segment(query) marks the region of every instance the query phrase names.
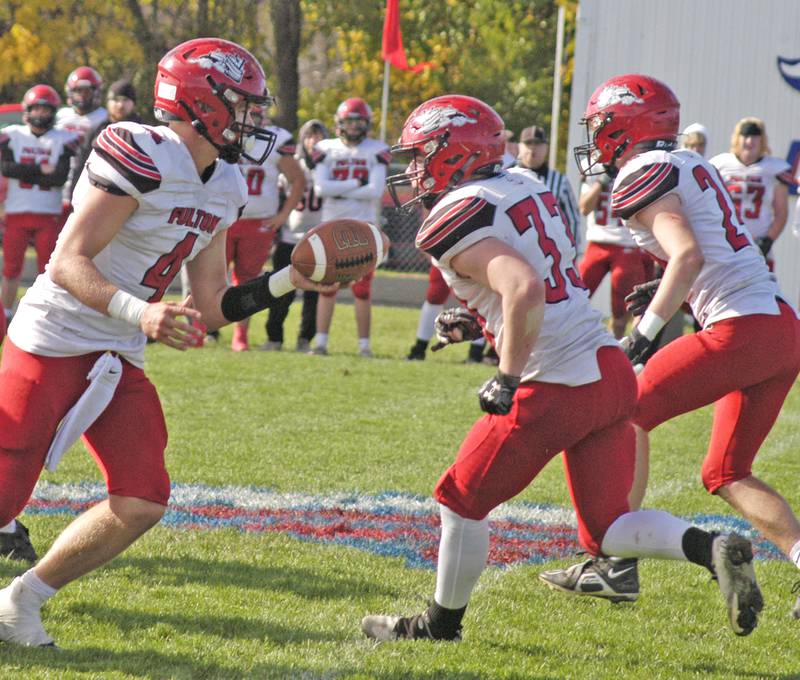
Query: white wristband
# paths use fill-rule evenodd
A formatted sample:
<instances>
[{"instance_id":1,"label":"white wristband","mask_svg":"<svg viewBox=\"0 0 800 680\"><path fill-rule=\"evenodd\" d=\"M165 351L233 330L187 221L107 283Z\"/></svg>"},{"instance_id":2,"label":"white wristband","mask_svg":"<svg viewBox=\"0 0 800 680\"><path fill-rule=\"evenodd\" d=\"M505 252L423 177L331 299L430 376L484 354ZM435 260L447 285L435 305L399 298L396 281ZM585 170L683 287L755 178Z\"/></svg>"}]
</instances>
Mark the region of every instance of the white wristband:
<instances>
[{"instance_id":1,"label":"white wristband","mask_svg":"<svg viewBox=\"0 0 800 680\"><path fill-rule=\"evenodd\" d=\"M644 336L651 341L655 338L659 331L663 328L666 323L666 321L656 314L649 310L646 310L636 328Z\"/></svg>"},{"instance_id":2,"label":"white wristband","mask_svg":"<svg viewBox=\"0 0 800 680\"><path fill-rule=\"evenodd\" d=\"M138 328L139 328L141 318L148 305L148 303L131 295L123 290L117 290L110 300L107 310L109 316L116 319L124 321Z\"/></svg>"},{"instance_id":3,"label":"white wristband","mask_svg":"<svg viewBox=\"0 0 800 680\"><path fill-rule=\"evenodd\" d=\"M287 266L282 269L271 274L268 280L269 293L274 297L280 297L296 289L295 288L291 281L290 270L290 266Z\"/></svg>"}]
</instances>

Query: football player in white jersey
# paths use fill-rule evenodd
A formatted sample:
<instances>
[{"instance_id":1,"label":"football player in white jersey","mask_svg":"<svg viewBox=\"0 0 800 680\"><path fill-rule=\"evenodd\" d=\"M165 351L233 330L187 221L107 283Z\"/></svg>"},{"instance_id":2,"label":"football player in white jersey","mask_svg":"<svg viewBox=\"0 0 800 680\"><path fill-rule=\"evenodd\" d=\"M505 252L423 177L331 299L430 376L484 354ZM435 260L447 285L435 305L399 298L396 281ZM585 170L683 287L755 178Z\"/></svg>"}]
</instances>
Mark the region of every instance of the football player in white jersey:
<instances>
[{"instance_id":1,"label":"football player in white jersey","mask_svg":"<svg viewBox=\"0 0 800 680\"><path fill-rule=\"evenodd\" d=\"M76 134L54 128L54 117L61 100L57 93L51 86L40 84L28 89L23 98L23 124L7 126L0 133L0 172L9 179L5 208L6 229L3 242L3 273L1 298L6 318L10 319L16 299L18 286L28 242L33 238L37 255L38 272L42 273L55 245L60 227L59 220L61 213L60 189L67 179L70 163L77 150Z\"/></svg>"},{"instance_id":2,"label":"football player in white jersey","mask_svg":"<svg viewBox=\"0 0 800 680\"><path fill-rule=\"evenodd\" d=\"M587 219L587 247L580 263L580 273L592 296L607 273L611 275L611 324L614 337L623 338L630 316L625 307L625 297L632 292L634 287L647 280L645 255L641 252L627 228L619 217L611 217L611 188L613 180L607 173L598 178L587 178L582 185L578 208Z\"/></svg>"},{"instance_id":3,"label":"football player in white jersey","mask_svg":"<svg viewBox=\"0 0 800 680\"><path fill-rule=\"evenodd\" d=\"M295 157L295 143L290 132L277 126L267 126L275 136L274 149L260 165L243 158L238 162L245 178L248 194L247 203L241 216L228 230L227 241L227 260L232 266L232 282L236 285L246 282L259 276L269 256L275 234L287 220L293 206L301 200L305 186L305 176ZM249 319L235 323L231 347L236 352L249 350L248 335ZM288 177L291 183L290 194L279 210L279 173ZM260 126L265 120L265 111L256 109L251 115L255 124Z\"/></svg>"},{"instance_id":4,"label":"football player in white jersey","mask_svg":"<svg viewBox=\"0 0 800 680\"><path fill-rule=\"evenodd\" d=\"M311 160L315 145L328 137L328 129L319 119L312 119L303 124L298 134L299 140L295 157L301 168L305 179L305 190L300 201L294 205L285 224L281 227L278 241L275 246L272 259L274 269L279 269L290 263L292 251L304 234L321 223L322 199L315 193L312 172L310 168L314 164ZM284 338L284 323L295 297L294 293L289 293L269 308L266 324L267 339L260 349L271 351L282 349ZM303 291L303 297L300 326L295 347L297 352L308 352L311 348L310 344L316 332L316 312L319 295L314 291ZM292 185L287 182L285 176L281 176L280 180L285 190L292 194Z\"/></svg>"},{"instance_id":5,"label":"football player in white jersey","mask_svg":"<svg viewBox=\"0 0 800 680\"><path fill-rule=\"evenodd\" d=\"M62 232L48 268L27 292L10 327L0 365L0 526L24 508L46 460L49 468L80 433L104 473L109 496L69 524L37 565L0 591L0 640L30 646L53 645L41 622L40 607L61 587L112 559L162 518L171 487L164 462L167 431L158 396L143 371L145 338L149 337L180 350L198 333L183 317L200 318L212 328L248 317L296 286L330 291L302 277L291 267L233 288L226 281L225 232L246 202L246 185L236 163L254 139L274 141L274 133L251 124L247 109L271 103L260 63L240 45L216 38L201 38L178 45L159 61L155 87L156 115L168 126L152 127L130 122L112 124L100 134L75 191L76 209ZM194 304L160 301L185 259L188 265Z\"/></svg>"},{"instance_id":6,"label":"football player in white jersey","mask_svg":"<svg viewBox=\"0 0 800 680\"><path fill-rule=\"evenodd\" d=\"M583 118L589 142L575 151L585 174L603 172L603 165L620 167L613 190L612 210L625 220L638 244L666 265L656 292L644 295L637 305L646 310L636 328L622 343L633 364L646 364L638 376L638 403L633 419L637 429L637 486L647 483L648 433L660 424L680 414L714 403L714 419L709 447L701 471L704 488L723 499L800 567L800 524L783 496L752 474L752 462L773 425L800 370L800 322L794 309L786 302L753 239L738 219L733 201L714 167L691 150L676 150L680 104L671 89L663 83L648 76L632 74L614 77L601 85L591 97ZM651 343L666 320L671 318L686 300L702 328L696 334L681 336L652 355Z\"/></svg>"},{"instance_id":7,"label":"football player in white jersey","mask_svg":"<svg viewBox=\"0 0 800 680\"><path fill-rule=\"evenodd\" d=\"M447 95L424 102L408 117L394 152L408 152L412 158L404 176L389 178L390 190L399 182L411 182L430 211L417 236L417 246L432 256L456 295L477 319L471 324L459 314L455 323L437 322L444 340L460 341L479 326L499 350L499 372L479 389L479 405L486 415L476 422L462 444L455 462L438 481L434 495L440 504L442 529L435 594L426 611L413 617L365 616L361 626L367 636L383 641L402 638L459 640L463 613L487 559L489 546L488 512L525 489L551 459L563 450L567 479L577 514L579 539L590 555L615 554L630 558L649 556L692 561L716 570L735 630L742 613L749 614L747 633L757 623L750 607L760 595L750 564L736 565L734 555L751 549L748 541L733 535L716 537L662 511L629 512L628 497L634 470L634 433L630 418L636 403L636 380L631 365L594 310L574 263L574 241L554 194L529 173L502 172L503 122L493 109L481 101L461 95ZM638 596L637 562L629 558L601 570L590 563L581 575L594 583L594 595L629 601Z\"/></svg>"},{"instance_id":8,"label":"football player in white jersey","mask_svg":"<svg viewBox=\"0 0 800 680\"><path fill-rule=\"evenodd\" d=\"M367 137L372 121L372 111L368 104L361 98L348 98L338 106L335 117L337 139L326 139L317 144L313 160L314 191L323 199L322 221L341 218L377 223L380 199L384 190L386 170L391 160L390 148L382 142ZM371 310L371 287L373 272L352 284L360 357L371 357L370 336ZM328 337L335 304L335 295L323 295L318 303L314 354L327 354Z\"/></svg>"},{"instance_id":9,"label":"football player in white jersey","mask_svg":"<svg viewBox=\"0 0 800 680\"><path fill-rule=\"evenodd\" d=\"M65 82L65 92L67 99L67 105L57 111L55 127L78 134L78 143L82 144L90 136L92 131L108 119L108 110L101 105L103 79L96 70L88 66L81 66L71 72ZM72 196L78 177L75 173L77 157L71 165L70 179L64 186L62 194L62 226L70 212Z\"/></svg>"},{"instance_id":10,"label":"football player in white jersey","mask_svg":"<svg viewBox=\"0 0 800 680\"><path fill-rule=\"evenodd\" d=\"M788 215L788 189L794 182L790 166L785 160L771 156L764 122L756 118L749 117L741 120L736 124L731 139L730 152L717 155L709 161L717 168L734 203L738 217L754 239L767 261L770 270L774 269L774 261L770 254L771 247L785 228Z\"/></svg>"}]
</instances>

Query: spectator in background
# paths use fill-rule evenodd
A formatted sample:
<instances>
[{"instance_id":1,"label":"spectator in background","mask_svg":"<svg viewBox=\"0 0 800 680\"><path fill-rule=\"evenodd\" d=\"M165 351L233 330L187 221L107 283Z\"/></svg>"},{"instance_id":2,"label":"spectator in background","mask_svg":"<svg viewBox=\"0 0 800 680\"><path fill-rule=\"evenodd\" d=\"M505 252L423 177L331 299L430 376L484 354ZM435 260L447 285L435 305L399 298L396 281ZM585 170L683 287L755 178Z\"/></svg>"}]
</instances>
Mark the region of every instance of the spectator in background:
<instances>
[{"instance_id":1,"label":"spectator in background","mask_svg":"<svg viewBox=\"0 0 800 680\"><path fill-rule=\"evenodd\" d=\"M572 235L574 241L577 245L580 236L579 231L580 219L573 192L565 175L548 167L549 145L545 131L541 126L531 126L523 129L520 136L517 168L532 171L540 181L544 183L557 199L565 218L567 226Z\"/></svg>"},{"instance_id":2,"label":"spectator in background","mask_svg":"<svg viewBox=\"0 0 800 680\"><path fill-rule=\"evenodd\" d=\"M51 86L40 84L28 89L23 98L23 124L7 126L0 133L0 172L9 179L5 210L6 228L3 243L3 274L0 295L7 321L12 315L28 242L33 239L36 248L38 271L42 274L54 248L60 228L61 202L59 195L51 188L62 187L67 180L71 161L76 152L77 138L74 133L54 128L56 112L61 102L57 93Z\"/></svg>"},{"instance_id":3,"label":"spectator in background","mask_svg":"<svg viewBox=\"0 0 800 680\"><path fill-rule=\"evenodd\" d=\"M227 237L227 262L233 265L232 284L240 285L259 276L269 256L275 234L287 219L292 207L300 201L305 188L305 179L302 169L294 157L296 148L292 134L282 128L270 125L266 128L276 135L275 148L260 165L243 158L238 162L246 181L248 192L247 203L241 216L229 229ZM234 352L249 350L248 337L249 318L234 324L231 348ZM282 207L279 207L278 177L281 173L286 176L291 186L290 192ZM255 124L260 127L265 120L264 109L254 109L251 114ZM269 349L280 349L281 342Z\"/></svg>"},{"instance_id":4,"label":"spectator in background","mask_svg":"<svg viewBox=\"0 0 800 680\"><path fill-rule=\"evenodd\" d=\"M97 125L87 136L82 143L70 170L70 185L74 187L81 173L92 150L93 143L102 131L110 124L126 121L139 123L143 121L136 110L137 93L131 81L127 79L121 79L114 82L109 88L106 101L108 116Z\"/></svg>"},{"instance_id":5,"label":"spectator in background","mask_svg":"<svg viewBox=\"0 0 800 680\"><path fill-rule=\"evenodd\" d=\"M705 158L709 142L709 137L707 128L703 125L698 123L693 123L686 127L682 133L682 147L689 150L694 151Z\"/></svg>"},{"instance_id":6,"label":"spectator in background","mask_svg":"<svg viewBox=\"0 0 800 680\"><path fill-rule=\"evenodd\" d=\"M317 144L313 161L314 190L324 201L322 207L322 221L337 219L356 219L377 224L380 199L383 193L387 167L392 159L387 144L367 137L372 121L372 111L368 104L361 98L348 98L338 106L335 117L337 139L326 139ZM371 313L371 289L373 272L352 284L358 338L359 356L371 358L370 335ZM335 304L335 293L321 296L318 305L314 354L327 355L328 336Z\"/></svg>"},{"instance_id":7,"label":"spectator in background","mask_svg":"<svg viewBox=\"0 0 800 680\"><path fill-rule=\"evenodd\" d=\"M294 187L284 175L280 177L281 182L287 184L290 196L286 199L287 205L292 206L287 222L281 228L272 258L274 269L280 269L290 263L292 250L305 233L321 222L322 199L315 193L311 168L313 164L312 157L314 146L329 135L327 128L320 120L310 119L299 130L299 142L295 156L305 178L305 188L301 200L293 205L290 198L294 195ZM259 349L268 350L281 349L284 339L284 323L295 296L295 292L290 292L278 300L269 310L266 324L267 340ZM316 291L304 290L300 327L295 349L299 352L308 352L311 348L310 344L316 332L316 312L319 295Z\"/></svg>"},{"instance_id":8,"label":"spectator in background","mask_svg":"<svg viewBox=\"0 0 800 680\"><path fill-rule=\"evenodd\" d=\"M771 248L784 229L788 215L788 188L794 181L788 163L782 159L771 156L764 122L757 118L747 117L737 122L731 138L730 151L713 157L710 161L719 171L732 198L739 218L751 235L764 256L770 269L774 270L774 261L770 254Z\"/></svg>"}]
</instances>

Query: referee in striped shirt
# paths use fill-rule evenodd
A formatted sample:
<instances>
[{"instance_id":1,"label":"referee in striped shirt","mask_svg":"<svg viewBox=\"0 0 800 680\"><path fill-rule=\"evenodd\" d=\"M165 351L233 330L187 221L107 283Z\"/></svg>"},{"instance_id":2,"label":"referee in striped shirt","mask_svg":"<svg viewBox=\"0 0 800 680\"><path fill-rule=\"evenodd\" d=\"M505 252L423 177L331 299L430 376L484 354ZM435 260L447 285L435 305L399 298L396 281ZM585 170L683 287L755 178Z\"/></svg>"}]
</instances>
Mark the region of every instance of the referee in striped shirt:
<instances>
[{"instance_id":1,"label":"referee in striped shirt","mask_svg":"<svg viewBox=\"0 0 800 680\"><path fill-rule=\"evenodd\" d=\"M549 146L548 139L543 128L538 126L531 126L522 130L520 138L517 167L530 170L543 182L557 199L564 213L569 228L577 245L580 240L580 218L574 194L565 175L548 167Z\"/></svg>"}]
</instances>

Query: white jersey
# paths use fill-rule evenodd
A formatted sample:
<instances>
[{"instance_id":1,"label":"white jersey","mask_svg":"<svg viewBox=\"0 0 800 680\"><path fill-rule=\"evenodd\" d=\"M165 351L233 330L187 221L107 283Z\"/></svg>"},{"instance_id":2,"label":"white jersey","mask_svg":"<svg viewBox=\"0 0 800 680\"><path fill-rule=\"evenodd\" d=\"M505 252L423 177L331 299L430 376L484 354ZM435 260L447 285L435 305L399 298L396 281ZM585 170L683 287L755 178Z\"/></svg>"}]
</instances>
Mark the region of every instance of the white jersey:
<instances>
[{"instance_id":1,"label":"white jersey","mask_svg":"<svg viewBox=\"0 0 800 680\"><path fill-rule=\"evenodd\" d=\"M102 106L86 114L80 114L71 107L63 107L56 112L55 128L66 130L77 135L79 145L84 143L90 136L93 130L108 119L108 111ZM73 189L69 180L65 184L62 191L62 201L69 204ZM70 170L74 169L78 157L73 157Z\"/></svg>"},{"instance_id":2,"label":"white jersey","mask_svg":"<svg viewBox=\"0 0 800 680\"><path fill-rule=\"evenodd\" d=\"M295 154L295 144L291 134L287 130L273 126L266 128L276 134L276 142L273 150L260 166L242 158L238 163L247 183L248 194L247 204L241 218L248 219L268 218L277 214L279 210L279 199L278 178L280 173L278 163L282 156ZM261 154L258 145L251 155L256 156Z\"/></svg>"},{"instance_id":3,"label":"white jersey","mask_svg":"<svg viewBox=\"0 0 800 680\"><path fill-rule=\"evenodd\" d=\"M246 201L246 187L238 167L218 160L205 183L199 176L192 156L177 134L166 127L154 127L133 123L119 123L108 127L98 136L75 191L75 206L79 207L91 184L115 194L126 194L135 198L139 206L111 241L92 261L106 279L137 298L154 302L161 298L185 261L191 260L210 243L213 236L236 220ZM105 350L117 351L136 366L143 366L145 336L138 328L100 313L83 304L51 280L46 270L39 276L23 298L9 328L9 336L15 344L26 351L45 356L71 356Z\"/></svg>"},{"instance_id":4,"label":"white jersey","mask_svg":"<svg viewBox=\"0 0 800 680\"><path fill-rule=\"evenodd\" d=\"M300 202L290 213L286 224L282 226L280 240L285 243L297 244L306 232L321 223L321 217L322 199L315 192L312 172L308 167L305 157L296 157L303 171L306 179L304 195Z\"/></svg>"},{"instance_id":5,"label":"white jersey","mask_svg":"<svg viewBox=\"0 0 800 680\"><path fill-rule=\"evenodd\" d=\"M629 230L621 219L611 215L611 186L601 188L596 206L586 217L587 227L587 241L602 244L616 245L621 247L634 248L636 244ZM599 181L597 177L588 177L581 187L581 195L590 190Z\"/></svg>"},{"instance_id":6,"label":"white jersey","mask_svg":"<svg viewBox=\"0 0 800 680\"><path fill-rule=\"evenodd\" d=\"M379 205L384 189L387 167L392 159L389 148L385 143L372 139L365 139L355 146L348 146L340 138L321 140L314 148L313 163L314 190L323 200L322 221L341 218L355 219L376 223L378 216Z\"/></svg>"},{"instance_id":7,"label":"white jersey","mask_svg":"<svg viewBox=\"0 0 800 680\"><path fill-rule=\"evenodd\" d=\"M62 130L52 128L41 135L35 135L27 125L11 125L0 131L0 148L7 149L13 157L14 162L21 164L39 165L46 163L56 166L64 153L73 158L76 151L77 139L75 134ZM49 214L61 214L61 187L50 187L24 181L14 178L9 178L5 209L6 214L28 213Z\"/></svg>"},{"instance_id":8,"label":"white jersey","mask_svg":"<svg viewBox=\"0 0 800 680\"><path fill-rule=\"evenodd\" d=\"M575 246L555 196L531 174L504 172L491 178L472 181L446 194L435 205L417 234L417 247L432 256L455 295L475 314L488 335L494 337L497 346L501 347L504 328L501 297L489 288L471 279L460 276L450 265L453 257L482 239L494 237L514 249L538 272L545 284L545 311L540 333L521 376L523 381L538 381L576 386L597 381L601 376L596 357L598 347L618 345L603 325L601 313L590 306L587 292L574 263Z\"/></svg>"},{"instance_id":9,"label":"white jersey","mask_svg":"<svg viewBox=\"0 0 800 680\"><path fill-rule=\"evenodd\" d=\"M724 153L713 157L709 162L718 169L735 205L739 217L752 236L757 239L766 235L774 217L773 200L777 181L791 186L793 181L789 164L785 161L775 157L765 156L750 165L745 165L732 153Z\"/></svg>"},{"instance_id":10,"label":"white jersey","mask_svg":"<svg viewBox=\"0 0 800 680\"><path fill-rule=\"evenodd\" d=\"M687 150L669 151L653 150L635 157L625 164L616 179L612 199L612 211L625 219L639 246L664 262L668 260L667 255L650 231L636 221L636 213L662 197L671 194L677 195L704 258L704 263L687 296L695 317L703 327L723 319L753 314L779 314L776 297L781 295L778 287L753 239L737 217L734 205L715 168L696 153Z\"/></svg>"}]
</instances>

